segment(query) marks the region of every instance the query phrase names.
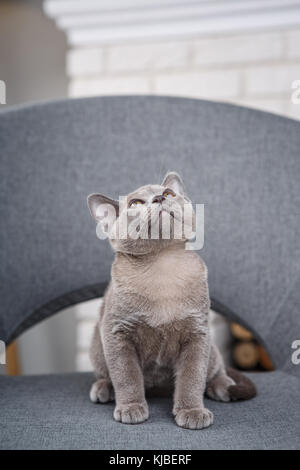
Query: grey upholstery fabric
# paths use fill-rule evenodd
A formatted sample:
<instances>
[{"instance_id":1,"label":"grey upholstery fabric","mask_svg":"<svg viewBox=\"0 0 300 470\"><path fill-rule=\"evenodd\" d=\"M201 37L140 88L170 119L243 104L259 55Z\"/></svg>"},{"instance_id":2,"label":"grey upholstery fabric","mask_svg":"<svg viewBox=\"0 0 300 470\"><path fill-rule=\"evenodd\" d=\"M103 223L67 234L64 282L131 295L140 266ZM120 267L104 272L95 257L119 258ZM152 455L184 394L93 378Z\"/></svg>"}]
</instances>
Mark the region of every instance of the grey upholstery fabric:
<instances>
[{"instance_id":1,"label":"grey upholstery fabric","mask_svg":"<svg viewBox=\"0 0 300 470\"><path fill-rule=\"evenodd\" d=\"M227 313L238 318L264 341L276 365L300 376L300 368L291 363L291 342L300 337L299 234L300 126L298 122L235 106L188 99L153 97L105 97L43 104L0 112L1 201L0 206L1 233L0 248L1 289L0 338L8 341L32 324L55 312L62 306L101 293L101 286L89 288L108 279L112 254L107 242L101 242L96 238L94 223L87 210L86 195L99 191L117 197L145 183L159 182L166 170L177 170L183 177L189 194L194 202L205 204L205 246L201 253L208 265L210 294L227 307Z\"/></svg>"},{"instance_id":2,"label":"grey upholstery fabric","mask_svg":"<svg viewBox=\"0 0 300 470\"><path fill-rule=\"evenodd\" d=\"M207 400L206 404L214 412L215 420L213 426L207 429L198 431L185 430L176 426L171 415L172 403L171 398L153 398L149 400L150 410L150 417L147 422L137 425L126 425L115 422L112 416L114 404L96 405L89 401L88 394L93 378L90 374L79 374L48 376L18 377L14 378L0 377L0 449L188 449L292 449L299 448L300 427L300 383L299 378L280 372L250 374L259 389L259 396L247 402L223 403Z\"/></svg>"}]
</instances>

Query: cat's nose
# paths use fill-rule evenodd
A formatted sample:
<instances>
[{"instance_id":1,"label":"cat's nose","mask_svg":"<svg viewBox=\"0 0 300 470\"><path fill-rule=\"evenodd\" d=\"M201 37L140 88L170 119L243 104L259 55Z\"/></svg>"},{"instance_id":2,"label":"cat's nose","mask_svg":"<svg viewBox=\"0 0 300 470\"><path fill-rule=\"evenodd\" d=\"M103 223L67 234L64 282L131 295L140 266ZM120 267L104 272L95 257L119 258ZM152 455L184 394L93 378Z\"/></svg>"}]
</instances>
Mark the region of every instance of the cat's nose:
<instances>
[{"instance_id":1,"label":"cat's nose","mask_svg":"<svg viewBox=\"0 0 300 470\"><path fill-rule=\"evenodd\" d=\"M156 197L155 195L152 201L152 203L162 203L165 199L166 198L162 195L157 195Z\"/></svg>"}]
</instances>

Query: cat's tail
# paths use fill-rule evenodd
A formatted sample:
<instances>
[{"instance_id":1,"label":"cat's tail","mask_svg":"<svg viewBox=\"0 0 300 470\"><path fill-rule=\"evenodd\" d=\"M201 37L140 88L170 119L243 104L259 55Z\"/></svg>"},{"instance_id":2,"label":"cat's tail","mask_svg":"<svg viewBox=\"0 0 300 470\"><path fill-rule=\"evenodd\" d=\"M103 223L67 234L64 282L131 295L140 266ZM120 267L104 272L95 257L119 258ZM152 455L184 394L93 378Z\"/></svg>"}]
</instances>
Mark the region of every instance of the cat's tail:
<instances>
[{"instance_id":1,"label":"cat's tail","mask_svg":"<svg viewBox=\"0 0 300 470\"><path fill-rule=\"evenodd\" d=\"M227 367L226 370L228 376L234 380L235 385L229 386L228 390L230 399L234 401L239 400L247 400L252 398L256 396L257 392L255 385L247 376L236 370L230 367Z\"/></svg>"}]
</instances>

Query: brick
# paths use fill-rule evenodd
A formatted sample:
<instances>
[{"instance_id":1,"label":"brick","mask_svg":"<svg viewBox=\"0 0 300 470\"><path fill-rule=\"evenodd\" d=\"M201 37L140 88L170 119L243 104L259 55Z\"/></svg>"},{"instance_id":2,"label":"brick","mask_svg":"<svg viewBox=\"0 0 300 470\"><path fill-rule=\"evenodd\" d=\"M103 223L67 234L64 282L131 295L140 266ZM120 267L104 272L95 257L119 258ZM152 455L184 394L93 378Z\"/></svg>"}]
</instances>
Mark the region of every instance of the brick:
<instances>
[{"instance_id":1,"label":"brick","mask_svg":"<svg viewBox=\"0 0 300 470\"><path fill-rule=\"evenodd\" d=\"M76 316L78 320L92 321L96 321L102 303L102 299L96 298L98 299L94 299L80 303L75 306Z\"/></svg>"},{"instance_id":2,"label":"brick","mask_svg":"<svg viewBox=\"0 0 300 470\"><path fill-rule=\"evenodd\" d=\"M240 35L231 37L227 37L206 39L200 39L194 43L194 59L196 65L228 65L233 64L255 62L278 59L282 56L283 50L282 36L277 33L256 34L250 35Z\"/></svg>"},{"instance_id":3,"label":"brick","mask_svg":"<svg viewBox=\"0 0 300 470\"><path fill-rule=\"evenodd\" d=\"M95 323L96 322L88 321L79 321L77 325L77 348L81 350L88 350L90 346L93 330Z\"/></svg>"},{"instance_id":4,"label":"brick","mask_svg":"<svg viewBox=\"0 0 300 470\"><path fill-rule=\"evenodd\" d=\"M180 74L160 75L155 78L155 92L161 94L174 95L190 97L194 97L214 99L224 99L236 97L239 92L239 72L230 70L231 71L218 70L220 71L214 71Z\"/></svg>"},{"instance_id":5,"label":"brick","mask_svg":"<svg viewBox=\"0 0 300 470\"><path fill-rule=\"evenodd\" d=\"M98 48L83 48L81 49L76 49L70 50L67 54L67 74L70 76L78 76L93 75L101 73L103 69L103 53L102 49Z\"/></svg>"},{"instance_id":6,"label":"brick","mask_svg":"<svg viewBox=\"0 0 300 470\"><path fill-rule=\"evenodd\" d=\"M271 112L276 114L283 115L285 114L286 104L287 101L283 99L257 99L245 98L240 100L239 100L237 104L239 104L243 106L252 108L264 111Z\"/></svg>"},{"instance_id":7,"label":"brick","mask_svg":"<svg viewBox=\"0 0 300 470\"><path fill-rule=\"evenodd\" d=\"M181 42L166 42L160 43L114 46L108 48L107 53L108 57L107 62L108 71L114 72L125 71L152 70L183 67L186 66L189 52L189 46L187 42L183 41Z\"/></svg>"},{"instance_id":8,"label":"brick","mask_svg":"<svg viewBox=\"0 0 300 470\"><path fill-rule=\"evenodd\" d=\"M141 94L146 94L150 93L150 83L148 79L143 77L121 77L117 78L81 79L72 80L69 87L69 97L76 97L87 96L104 95Z\"/></svg>"},{"instance_id":9,"label":"brick","mask_svg":"<svg viewBox=\"0 0 300 470\"><path fill-rule=\"evenodd\" d=\"M76 359L76 371L79 372L92 371L92 366L89 357L88 353L85 353L81 352L77 354Z\"/></svg>"},{"instance_id":10,"label":"brick","mask_svg":"<svg viewBox=\"0 0 300 470\"><path fill-rule=\"evenodd\" d=\"M258 94L269 95L280 93L290 94L292 82L297 79L300 79L300 66L280 65L282 66L257 67L249 69L245 75L245 84L246 94L260 95Z\"/></svg>"},{"instance_id":11,"label":"brick","mask_svg":"<svg viewBox=\"0 0 300 470\"><path fill-rule=\"evenodd\" d=\"M289 103L288 107L287 105L286 113L285 113L287 117L289 117L293 119L300 120L300 104L297 104Z\"/></svg>"},{"instance_id":12,"label":"brick","mask_svg":"<svg viewBox=\"0 0 300 470\"><path fill-rule=\"evenodd\" d=\"M232 338L231 337L230 329L228 320L219 314L211 310L210 311L210 320L211 336L212 340L218 347L222 355L226 365L229 365L231 361L230 354L231 349L230 347Z\"/></svg>"},{"instance_id":13,"label":"brick","mask_svg":"<svg viewBox=\"0 0 300 470\"><path fill-rule=\"evenodd\" d=\"M300 29L296 31L287 32L287 57L290 58L300 58Z\"/></svg>"}]
</instances>

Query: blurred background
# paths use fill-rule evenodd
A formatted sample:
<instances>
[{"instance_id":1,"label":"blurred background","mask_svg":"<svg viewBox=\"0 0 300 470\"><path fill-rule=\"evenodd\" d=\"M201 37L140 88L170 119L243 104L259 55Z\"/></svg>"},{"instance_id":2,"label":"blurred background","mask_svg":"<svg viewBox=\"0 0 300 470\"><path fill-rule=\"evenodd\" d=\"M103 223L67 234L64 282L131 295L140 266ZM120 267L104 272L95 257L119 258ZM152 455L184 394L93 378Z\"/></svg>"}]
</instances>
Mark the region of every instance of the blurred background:
<instances>
[{"instance_id":1,"label":"blurred background","mask_svg":"<svg viewBox=\"0 0 300 470\"><path fill-rule=\"evenodd\" d=\"M101 95L128 94L154 94L193 97L228 102L268 111L300 120L300 99L294 99L300 79L300 0L78 0L0 0L0 80L6 84L6 98L1 100L0 108L35 101ZM100 301L93 301L68 309L26 332L13 347L9 348L6 372L28 374L61 372L90 369L87 351L91 329ZM228 361L233 356L244 368L259 367L270 368L268 360L253 339L235 325L231 326L218 316L213 316L214 333Z\"/></svg>"}]
</instances>

